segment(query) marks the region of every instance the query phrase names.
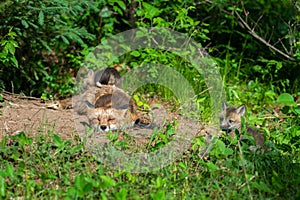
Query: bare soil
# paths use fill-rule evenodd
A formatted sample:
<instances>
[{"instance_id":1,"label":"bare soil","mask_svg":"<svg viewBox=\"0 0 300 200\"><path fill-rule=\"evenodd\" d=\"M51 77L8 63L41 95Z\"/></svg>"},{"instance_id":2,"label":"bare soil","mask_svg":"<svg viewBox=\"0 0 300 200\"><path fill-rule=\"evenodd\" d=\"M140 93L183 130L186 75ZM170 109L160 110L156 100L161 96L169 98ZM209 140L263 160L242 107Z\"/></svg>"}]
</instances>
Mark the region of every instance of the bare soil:
<instances>
[{"instance_id":1,"label":"bare soil","mask_svg":"<svg viewBox=\"0 0 300 200\"><path fill-rule=\"evenodd\" d=\"M54 109L49 105L54 105L54 102L48 101L46 102L40 99L11 94L7 93L3 93L4 102L0 108L0 141L3 136L14 135L23 132L30 137L34 137L41 134L50 134L54 133L59 135L65 139L70 139L77 135L84 133L84 126L87 122L87 117L75 115L72 109ZM184 121L176 121L182 125L178 127L178 130L182 130L187 129L195 135L203 134L205 131L200 131L202 127L199 123ZM179 117L175 112L167 112L167 121L169 122ZM68 99L64 101L72 101ZM152 99L151 101L157 101ZM151 130L150 132L147 134L151 134ZM77 122L80 121L80 124Z\"/></svg>"},{"instance_id":2,"label":"bare soil","mask_svg":"<svg viewBox=\"0 0 300 200\"><path fill-rule=\"evenodd\" d=\"M0 125L1 129L0 134L0 139L4 136L10 135L14 135L23 132L29 136L35 136L38 134L45 134L54 133L58 134L63 138L67 139L74 137L75 134L78 134L75 128L73 113L72 109L61 110L51 109L48 108L49 103L50 104L54 102L45 102L39 99L29 98L19 95L9 95L5 94L3 106L0 108L1 112L0 119Z\"/></svg>"}]
</instances>

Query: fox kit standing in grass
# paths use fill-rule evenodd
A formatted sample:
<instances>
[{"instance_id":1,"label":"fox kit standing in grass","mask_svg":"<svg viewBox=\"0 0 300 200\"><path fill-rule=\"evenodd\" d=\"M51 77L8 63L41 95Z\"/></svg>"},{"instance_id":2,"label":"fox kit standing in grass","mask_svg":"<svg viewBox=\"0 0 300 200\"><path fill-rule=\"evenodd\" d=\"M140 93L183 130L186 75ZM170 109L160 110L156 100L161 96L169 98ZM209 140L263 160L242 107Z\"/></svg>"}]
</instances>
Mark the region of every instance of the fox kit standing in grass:
<instances>
[{"instance_id":1,"label":"fox kit standing in grass","mask_svg":"<svg viewBox=\"0 0 300 200\"><path fill-rule=\"evenodd\" d=\"M220 128L228 133L232 137L234 137L236 128L240 133L241 131L241 118L245 116L246 109L244 105L242 105L238 107L232 107L228 106L226 102L222 102L222 111L220 114ZM262 135L255 130L247 126L246 127L246 132L251 135L253 135L255 141L258 146L263 147L264 143L264 139L263 135ZM245 137L241 136L241 140Z\"/></svg>"}]
</instances>

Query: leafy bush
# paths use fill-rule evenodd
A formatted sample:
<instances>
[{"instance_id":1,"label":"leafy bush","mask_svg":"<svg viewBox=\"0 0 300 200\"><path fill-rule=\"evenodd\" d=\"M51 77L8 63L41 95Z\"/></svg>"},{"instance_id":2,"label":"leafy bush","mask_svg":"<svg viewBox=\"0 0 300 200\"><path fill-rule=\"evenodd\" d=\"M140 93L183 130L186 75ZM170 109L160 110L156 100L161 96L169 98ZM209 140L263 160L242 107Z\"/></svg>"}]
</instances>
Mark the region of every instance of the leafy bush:
<instances>
[{"instance_id":1,"label":"leafy bush","mask_svg":"<svg viewBox=\"0 0 300 200\"><path fill-rule=\"evenodd\" d=\"M85 46L85 41L92 40L96 37L88 32L84 27L80 27L75 23L79 16L87 9L92 9L94 5L90 1L86 1L79 3L72 3L68 1L59 0L55 1L25 1L6 1L1 8L1 16L0 35L4 35L11 36L10 29L15 33L13 38L9 38L20 47L14 52L10 51L18 62L18 68L14 67L16 63L5 67L1 66L1 71L5 71L3 78L4 85L6 90L12 90L16 92L24 91L33 95L41 95L46 89L50 92L58 92L57 88L63 86L71 87L70 83L65 80L71 77L70 70L74 70L80 66L69 66L68 61L68 57L66 57L69 53L76 54L80 53L80 49L76 50L79 46L81 49ZM2 44L7 39L1 38ZM52 72L57 70L57 74Z\"/></svg>"},{"instance_id":2,"label":"leafy bush","mask_svg":"<svg viewBox=\"0 0 300 200\"><path fill-rule=\"evenodd\" d=\"M45 1L18 1L5 1L1 6L1 22L0 29L2 45L7 41L13 42L16 50L13 56L13 49L4 57L6 50L2 47L2 65L0 69L3 75L2 86L7 90L18 92L23 91L28 94L48 97L57 93L63 96L70 94L73 82L71 78L78 71L89 47L98 45L106 38L133 27L163 27L172 29L186 34L204 45L209 53L215 56L225 80L244 80L249 81L256 77L260 82L264 82L270 86L293 92L299 90L299 69L297 62L299 62L299 18L296 14L297 10L291 1L253 1L233 2L229 1L197 2L188 0L183 3L177 0L170 2L156 0L151 2L118 0L104 1L84 1L73 3L65 0ZM138 58L140 63L162 57L162 52L144 52L150 53L152 58L141 60L140 55L133 58L126 59L126 63L133 66ZM242 23L241 18L250 26L260 38L275 47L278 51L272 49L260 40L251 35ZM186 71L179 67L182 63L178 62L174 67L180 71ZM277 52L284 52L290 59ZM172 56L169 55L168 60L172 60ZM16 36L8 35L14 32ZM19 67L15 68L17 61Z\"/></svg>"}]
</instances>

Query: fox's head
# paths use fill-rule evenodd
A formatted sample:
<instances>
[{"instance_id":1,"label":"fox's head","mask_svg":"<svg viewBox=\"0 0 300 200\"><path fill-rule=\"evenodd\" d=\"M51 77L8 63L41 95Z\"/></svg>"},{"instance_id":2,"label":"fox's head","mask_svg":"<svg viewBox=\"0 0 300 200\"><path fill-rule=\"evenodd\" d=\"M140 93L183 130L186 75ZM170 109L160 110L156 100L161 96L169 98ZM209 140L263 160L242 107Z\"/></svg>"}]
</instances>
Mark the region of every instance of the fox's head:
<instances>
[{"instance_id":1,"label":"fox's head","mask_svg":"<svg viewBox=\"0 0 300 200\"><path fill-rule=\"evenodd\" d=\"M241 127L241 117L245 115L246 109L244 105L242 105L236 108L237 107L232 107L228 106L226 102L223 102L222 105L222 111L220 114L220 128L225 131L228 132L230 132Z\"/></svg>"},{"instance_id":2,"label":"fox's head","mask_svg":"<svg viewBox=\"0 0 300 200\"><path fill-rule=\"evenodd\" d=\"M120 101L121 102L112 102L113 98L111 94L106 94L108 95L104 95L97 99L96 103L94 105L87 101L85 102L87 110L86 114L89 121L89 125L99 132L106 132L110 130L119 130L133 126L136 120L131 108L131 107L128 103Z\"/></svg>"},{"instance_id":3,"label":"fox's head","mask_svg":"<svg viewBox=\"0 0 300 200\"><path fill-rule=\"evenodd\" d=\"M123 109L107 108L101 107L99 108L89 109L87 113L88 120L91 127L100 132L106 132L112 130L119 130L133 126L135 122L135 120L132 114L133 113L130 113L128 109Z\"/></svg>"}]
</instances>

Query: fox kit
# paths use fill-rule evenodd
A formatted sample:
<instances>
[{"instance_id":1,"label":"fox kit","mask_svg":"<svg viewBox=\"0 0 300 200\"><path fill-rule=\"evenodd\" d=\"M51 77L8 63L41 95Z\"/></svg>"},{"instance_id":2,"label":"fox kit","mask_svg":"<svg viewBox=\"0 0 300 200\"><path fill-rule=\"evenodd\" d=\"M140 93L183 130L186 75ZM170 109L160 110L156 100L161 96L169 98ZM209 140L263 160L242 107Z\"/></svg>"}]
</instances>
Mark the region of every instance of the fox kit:
<instances>
[{"instance_id":1,"label":"fox kit","mask_svg":"<svg viewBox=\"0 0 300 200\"><path fill-rule=\"evenodd\" d=\"M120 130L124 128L128 128L134 126L136 120L135 115L131 113L129 109L118 109L110 107L94 107L89 104L88 106L89 106L87 113L87 117L89 121L89 125L97 131L102 132L106 132L110 130L112 131L115 130Z\"/></svg>"},{"instance_id":2,"label":"fox kit","mask_svg":"<svg viewBox=\"0 0 300 200\"><path fill-rule=\"evenodd\" d=\"M245 116L246 109L244 105L242 105L238 107L232 107L228 106L226 102L222 102L222 111L220 114L220 127L222 130L227 132L232 137L234 137L235 133L236 128L237 129L241 132L241 118ZM254 137L255 141L258 146L263 147L264 143L264 139L263 135L262 135L255 130L247 126L246 127L246 132ZM242 135L240 139L244 138Z\"/></svg>"},{"instance_id":3,"label":"fox kit","mask_svg":"<svg viewBox=\"0 0 300 200\"><path fill-rule=\"evenodd\" d=\"M101 87L89 87L81 96L78 102L74 102L75 105L74 108L77 113L81 115L86 115L88 119L90 126L96 130L100 132L106 132L110 130L119 130L125 128L129 128L135 126L142 128L153 128L146 123L144 123L137 117L135 101L126 93L120 88L114 87L108 85L104 85Z\"/></svg>"},{"instance_id":4,"label":"fox kit","mask_svg":"<svg viewBox=\"0 0 300 200\"><path fill-rule=\"evenodd\" d=\"M87 79L86 77L83 81L82 87L84 91L85 90L90 86L96 86L100 87L103 85L107 85L118 86L119 82L119 81L121 77L118 71L114 68L106 68L99 71L94 72L91 68L88 72Z\"/></svg>"}]
</instances>

